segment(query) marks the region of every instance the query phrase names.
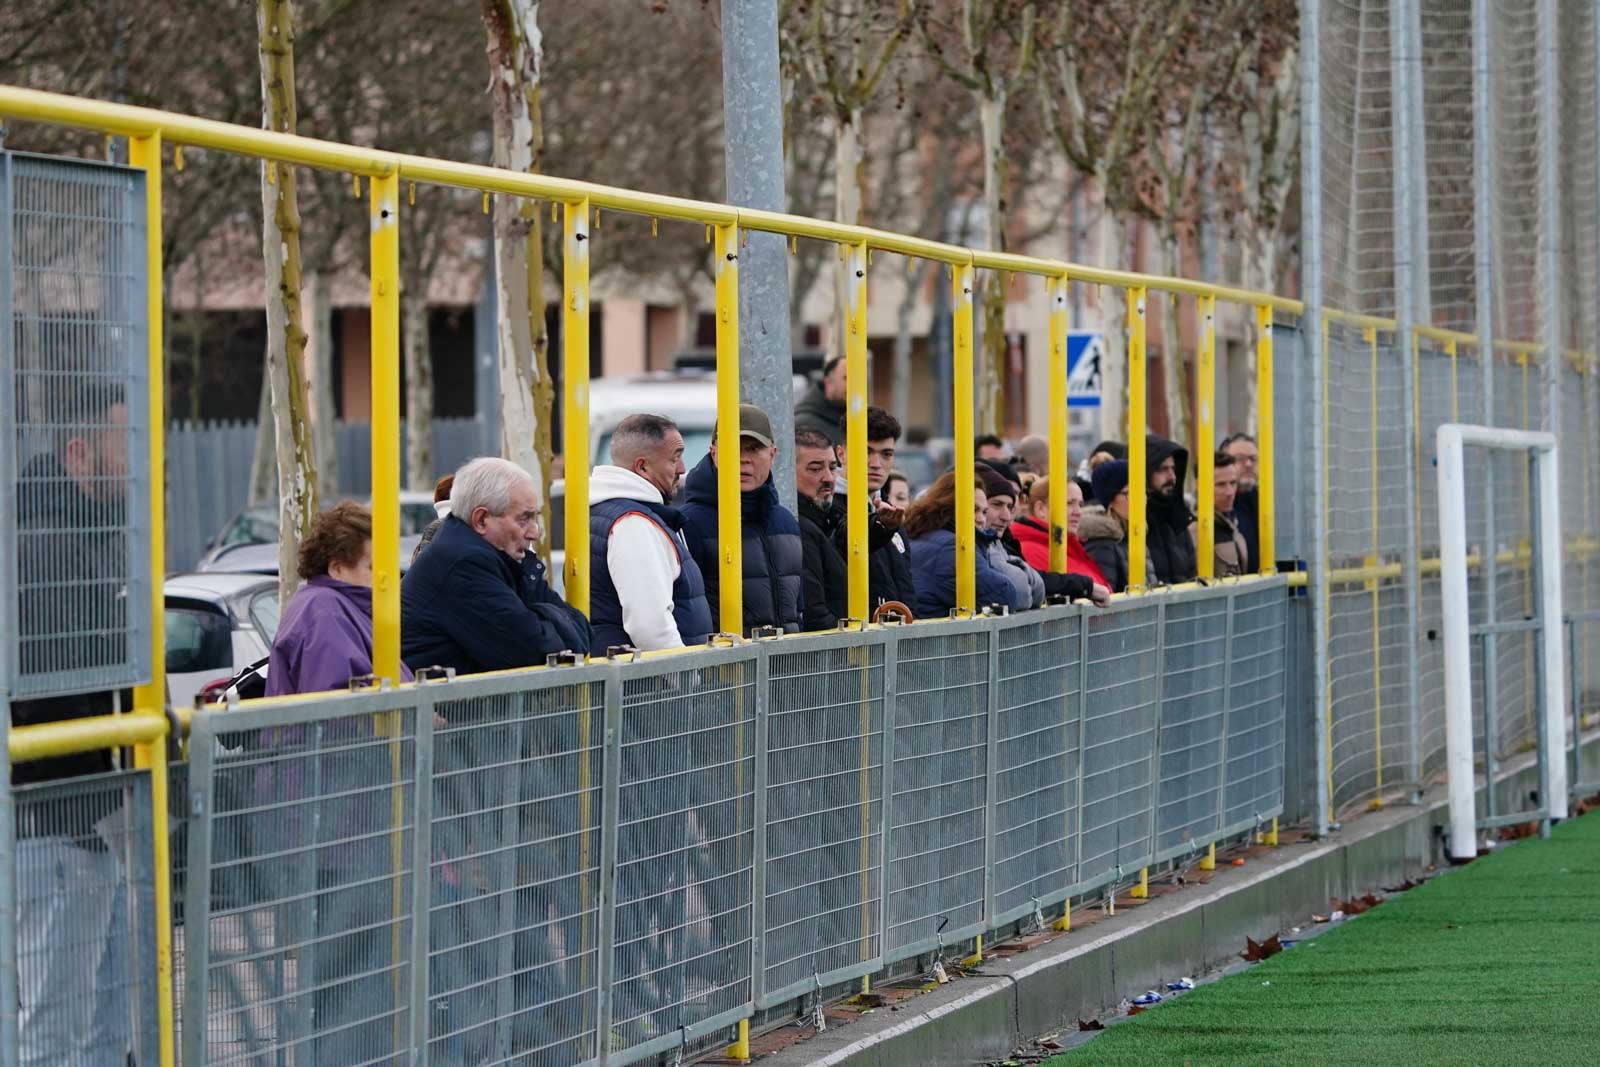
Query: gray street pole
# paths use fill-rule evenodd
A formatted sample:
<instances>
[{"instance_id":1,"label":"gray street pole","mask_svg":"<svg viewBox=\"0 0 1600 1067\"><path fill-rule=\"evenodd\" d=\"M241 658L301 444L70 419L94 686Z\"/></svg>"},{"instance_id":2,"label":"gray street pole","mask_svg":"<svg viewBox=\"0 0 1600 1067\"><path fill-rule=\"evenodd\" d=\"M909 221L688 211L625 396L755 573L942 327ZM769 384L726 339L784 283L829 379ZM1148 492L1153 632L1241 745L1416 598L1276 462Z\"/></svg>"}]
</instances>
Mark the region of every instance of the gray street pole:
<instances>
[{"instance_id":1,"label":"gray street pole","mask_svg":"<svg viewBox=\"0 0 1600 1067\"><path fill-rule=\"evenodd\" d=\"M725 142L725 171L728 202L736 206L778 211L786 210L777 0L721 0ZM769 415L780 453L773 472L776 486L785 507L796 509L793 457L793 404L788 263L786 245L781 235L750 233L739 255L740 381L742 400L759 406Z\"/></svg>"},{"instance_id":2,"label":"gray street pole","mask_svg":"<svg viewBox=\"0 0 1600 1067\"><path fill-rule=\"evenodd\" d=\"M1314 694L1314 741L1316 756L1316 828L1319 838L1328 835L1333 819L1329 786L1330 773L1327 629L1328 610L1327 503L1322 490L1327 462L1323 408L1318 399L1323 394L1325 373L1322 337L1323 304L1320 88L1320 0L1300 0L1301 41L1302 285L1305 310L1302 325L1312 390L1310 429L1313 457L1310 492L1312 541L1309 554Z\"/></svg>"}]
</instances>

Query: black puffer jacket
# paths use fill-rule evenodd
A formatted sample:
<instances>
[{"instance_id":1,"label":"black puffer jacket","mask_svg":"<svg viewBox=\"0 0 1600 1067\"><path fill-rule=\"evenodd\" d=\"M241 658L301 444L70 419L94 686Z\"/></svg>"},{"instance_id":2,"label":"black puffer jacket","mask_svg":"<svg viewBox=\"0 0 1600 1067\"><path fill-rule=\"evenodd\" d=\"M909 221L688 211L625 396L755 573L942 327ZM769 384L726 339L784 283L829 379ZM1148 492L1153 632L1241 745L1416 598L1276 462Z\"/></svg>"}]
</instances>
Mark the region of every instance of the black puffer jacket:
<instances>
[{"instance_id":1,"label":"black puffer jacket","mask_svg":"<svg viewBox=\"0 0 1600 1067\"><path fill-rule=\"evenodd\" d=\"M741 494L743 577L743 614L745 635L758 626L777 626L789 633L799 632L801 626L803 553L800 527L794 515L781 505L770 475L765 485ZM683 534L704 578L706 594L714 619L720 619L720 577L718 545L717 470L709 454L688 473L684 485Z\"/></svg>"},{"instance_id":2,"label":"black puffer jacket","mask_svg":"<svg viewBox=\"0 0 1600 1067\"><path fill-rule=\"evenodd\" d=\"M1170 456L1174 460L1176 479L1173 492L1170 496L1153 492L1148 495L1148 552L1155 573L1151 576L1152 583L1175 584L1194 580L1197 575L1197 553L1189 528L1195 519L1182 494L1189 459L1187 450L1167 439L1151 434L1146 439L1147 470L1153 472Z\"/></svg>"},{"instance_id":3,"label":"black puffer jacket","mask_svg":"<svg viewBox=\"0 0 1600 1067\"><path fill-rule=\"evenodd\" d=\"M835 543L836 526L845 518L844 513L832 508L825 510L803 495L798 498L798 518L802 536L804 565L803 584L803 628L807 631L835 630L840 619L848 615L848 574L845 558Z\"/></svg>"},{"instance_id":4,"label":"black puffer jacket","mask_svg":"<svg viewBox=\"0 0 1600 1067\"><path fill-rule=\"evenodd\" d=\"M874 513L868 521L868 541L869 605L874 612L885 602L895 601L910 607L916 596L910 561L909 539L897 529L890 529L881 522ZM843 557L848 559L848 509L851 505L846 494L840 493L834 496L833 509L837 515L834 531L835 545Z\"/></svg>"}]
</instances>

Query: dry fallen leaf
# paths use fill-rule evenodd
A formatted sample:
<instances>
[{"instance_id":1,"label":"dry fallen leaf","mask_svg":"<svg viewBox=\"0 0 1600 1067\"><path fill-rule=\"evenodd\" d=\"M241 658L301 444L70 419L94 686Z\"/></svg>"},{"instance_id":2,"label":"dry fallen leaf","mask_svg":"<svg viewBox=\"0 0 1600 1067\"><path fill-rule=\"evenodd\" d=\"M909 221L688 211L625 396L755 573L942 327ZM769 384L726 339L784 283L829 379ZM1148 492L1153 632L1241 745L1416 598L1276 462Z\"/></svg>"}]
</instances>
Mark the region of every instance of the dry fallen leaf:
<instances>
[{"instance_id":1,"label":"dry fallen leaf","mask_svg":"<svg viewBox=\"0 0 1600 1067\"><path fill-rule=\"evenodd\" d=\"M1247 937L1247 948L1241 955L1247 962L1256 962L1266 959L1284 950L1278 935L1274 934L1266 940L1259 943Z\"/></svg>"},{"instance_id":2,"label":"dry fallen leaf","mask_svg":"<svg viewBox=\"0 0 1600 1067\"><path fill-rule=\"evenodd\" d=\"M1137 1005L1130 1005L1127 1012L1130 1017L1144 1012L1147 1010L1145 1007Z\"/></svg>"},{"instance_id":3,"label":"dry fallen leaf","mask_svg":"<svg viewBox=\"0 0 1600 1067\"><path fill-rule=\"evenodd\" d=\"M1325 915L1314 914L1311 918L1314 923L1320 924L1327 923L1330 917Z\"/></svg>"},{"instance_id":4,"label":"dry fallen leaf","mask_svg":"<svg viewBox=\"0 0 1600 1067\"><path fill-rule=\"evenodd\" d=\"M1103 1031L1105 1027L1103 1023L1097 1019L1086 1020L1078 1019L1078 1031L1084 1032Z\"/></svg>"}]
</instances>

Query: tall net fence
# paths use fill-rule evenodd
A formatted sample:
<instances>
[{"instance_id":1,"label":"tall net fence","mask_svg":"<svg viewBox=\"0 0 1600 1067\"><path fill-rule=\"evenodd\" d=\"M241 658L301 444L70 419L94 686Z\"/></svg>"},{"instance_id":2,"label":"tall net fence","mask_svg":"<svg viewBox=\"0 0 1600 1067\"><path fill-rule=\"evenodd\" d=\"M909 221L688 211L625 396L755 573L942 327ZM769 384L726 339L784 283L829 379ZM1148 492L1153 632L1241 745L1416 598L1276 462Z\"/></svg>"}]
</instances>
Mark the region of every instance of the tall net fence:
<instances>
[{"instance_id":1,"label":"tall net fence","mask_svg":"<svg viewBox=\"0 0 1600 1067\"><path fill-rule=\"evenodd\" d=\"M1444 752L1442 625L1433 451L1438 425L1453 421L1557 432L1562 455L1563 579L1573 701L1580 716L1600 705L1600 596L1595 530L1600 529L1600 376L1595 369L1600 312L1600 118L1596 79L1596 6L1559 3L1545 26L1537 0L1492 0L1477 7L1457 0L1324 0L1305 8L1316 19L1320 153L1303 161L1320 177L1321 297L1329 319L1323 351L1325 501L1327 610L1321 635L1328 668L1328 795L1335 814L1441 775ZM1532 632L1483 633L1485 625L1529 619L1535 612L1534 488L1525 456L1497 453L1467 457L1469 571L1477 725L1503 759L1536 742L1538 644ZM1410 306L1415 337L1401 337L1396 319ZM1404 386L1415 387L1409 412Z\"/></svg>"}]
</instances>

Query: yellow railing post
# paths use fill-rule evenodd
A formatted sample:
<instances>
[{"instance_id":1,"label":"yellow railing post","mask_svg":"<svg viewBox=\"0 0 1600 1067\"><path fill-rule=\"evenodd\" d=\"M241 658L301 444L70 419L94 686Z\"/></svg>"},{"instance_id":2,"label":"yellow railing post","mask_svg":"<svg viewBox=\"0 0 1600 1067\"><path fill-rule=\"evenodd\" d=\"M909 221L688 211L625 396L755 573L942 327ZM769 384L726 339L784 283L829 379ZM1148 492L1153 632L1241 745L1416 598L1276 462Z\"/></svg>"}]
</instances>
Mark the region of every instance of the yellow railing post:
<instances>
[{"instance_id":1,"label":"yellow railing post","mask_svg":"<svg viewBox=\"0 0 1600 1067\"><path fill-rule=\"evenodd\" d=\"M1050 357L1049 366L1049 513L1050 519L1049 564L1051 572L1064 573L1068 570L1067 524L1068 518L1068 394L1067 339L1069 326L1068 307L1069 277L1065 273L1048 279Z\"/></svg>"},{"instance_id":2,"label":"yellow railing post","mask_svg":"<svg viewBox=\"0 0 1600 1067\"><path fill-rule=\"evenodd\" d=\"M869 616L867 465L867 400L868 396L867 339L867 247L864 241L844 248L848 268L846 342L847 397L846 410L847 481L851 491L847 519L848 560L847 565L848 616L865 621Z\"/></svg>"},{"instance_id":3,"label":"yellow railing post","mask_svg":"<svg viewBox=\"0 0 1600 1067\"><path fill-rule=\"evenodd\" d=\"M1199 869L1203 871L1211 871L1215 870L1216 864L1216 846L1214 842L1208 845L1206 855L1199 861Z\"/></svg>"},{"instance_id":4,"label":"yellow railing post","mask_svg":"<svg viewBox=\"0 0 1600 1067\"><path fill-rule=\"evenodd\" d=\"M1275 504L1276 470L1273 322L1273 307L1269 304L1256 305L1257 342L1256 389L1257 396L1258 484L1257 491L1259 566L1261 574L1276 574L1276 523Z\"/></svg>"},{"instance_id":5,"label":"yellow railing post","mask_svg":"<svg viewBox=\"0 0 1600 1067\"><path fill-rule=\"evenodd\" d=\"M1146 575L1147 470L1146 459L1147 392L1146 373L1146 288L1134 285L1127 292L1129 337L1128 358L1128 486L1130 507L1128 567L1130 591L1143 590L1153 576Z\"/></svg>"},{"instance_id":6,"label":"yellow railing post","mask_svg":"<svg viewBox=\"0 0 1600 1067\"><path fill-rule=\"evenodd\" d=\"M1203 295L1196 300L1199 323L1199 340L1196 373L1196 459L1198 517L1197 540L1197 575L1201 580L1215 577L1215 509L1214 486L1215 422L1215 296ZM1176 357L1177 340L1173 339L1171 346Z\"/></svg>"},{"instance_id":7,"label":"yellow railing post","mask_svg":"<svg viewBox=\"0 0 1600 1067\"><path fill-rule=\"evenodd\" d=\"M150 650L150 681L134 690L134 714L153 716L165 724L166 695L163 576L166 572L164 487L165 455L162 216L162 137L158 130L146 136L130 138L130 164L145 172L147 308L147 375L150 490L149 494ZM169 803L166 730L161 735L135 748L135 765L150 771L155 915L153 919L157 958L156 1007L160 1067L172 1067L175 1061L171 900L172 878L168 829Z\"/></svg>"},{"instance_id":8,"label":"yellow railing post","mask_svg":"<svg viewBox=\"0 0 1600 1067\"><path fill-rule=\"evenodd\" d=\"M739 380L738 225L730 223L715 226L715 260L717 431L719 459L717 466L720 610L721 631L743 635L741 511L740 477Z\"/></svg>"},{"instance_id":9,"label":"yellow railing post","mask_svg":"<svg viewBox=\"0 0 1600 1067\"><path fill-rule=\"evenodd\" d=\"M589 419L590 336L589 321L590 309L589 200L565 204L563 278L563 451L565 459L565 540L564 587L566 602L587 616L589 612L590 576L589 497L590 446Z\"/></svg>"},{"instance_id":10,"label":"yellow railing post","mask_svg":"<svg viewBox=\"0 0 1600 1067\"><path fill-rule=\"evenodd\" d=\"M371 437L370 444L373 554L373 674L398 684L400 677L399 499L400 491L399 288L399 182L397 173L370 178L371 332L370 378L371 384Z\"/></svg>"},{"instance_id":11,"label":"yellow railing post","mask_svg":"<svg viewBox=\"0 0 1600 1067\"><path fill-rule=\"evenodd\" d=\"M975 497L974 491L975 467L973 392L973 268L969 263L954 265L952 276L953 356L953 432L955 439L955 543L956 609L972 613L977 611Z\"/></svg>"}]
</instances>

